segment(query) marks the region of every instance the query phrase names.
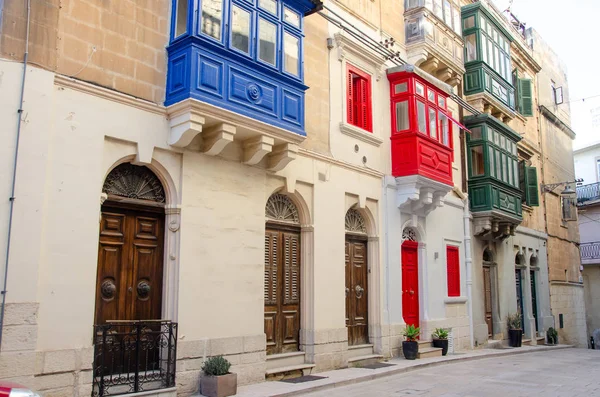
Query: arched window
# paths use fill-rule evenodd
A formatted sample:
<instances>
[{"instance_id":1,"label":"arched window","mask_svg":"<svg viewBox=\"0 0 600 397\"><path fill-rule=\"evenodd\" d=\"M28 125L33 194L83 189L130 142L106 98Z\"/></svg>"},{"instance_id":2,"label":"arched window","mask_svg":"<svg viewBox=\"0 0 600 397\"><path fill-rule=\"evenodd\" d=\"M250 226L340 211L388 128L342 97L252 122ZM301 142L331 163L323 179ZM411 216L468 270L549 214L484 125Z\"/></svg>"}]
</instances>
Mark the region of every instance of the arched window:
<instances>
[{"instance_id":1,"label":"arched window","mask_svg":"<svg viewBox=\"0 0 600 397\"><path fill-rule=\"evenodd\" d=\"M268 198L265 209L265 215L268 221L270 220L295 224L300 224L299 214L296 206L288 196L279 193L275 193Z\"/></svg>"},{"instance_id":2,"label":"arched window","mask_svg":"<svg viewBox=\"0 0 600 397\"><path fill-rule=\"evenodd\" d=\"M483 253L483 261L486 262L493 262L494 258L492 251L487 248L486 248Z\"/></svg>"},{"instance_id":3,"label":"arched window","mask_svg":"<svg viewBox=\"0 0 600 397\"><path fill-rule=\"evenodd\" d=\"M525 259L521 253L517 253L515 257L515 264L518 265L525 265Z\"/></svg>"},{"instance_id":4,"label":"arched window","mask_svg":"<svg viewBox=\"0 0 600 397\"><path fill-rule=\"evenodd\" d=\"M358 210L352 208L347 211L345 218L345 228L346 232L361 234L367 234L366 224L362 216Z\"/></svg>"},{"instance_id":5,"label":"arched window","mask_svg":"<svg viewBox=\"0 0 600 397\"><path fill-rule=\"evenodd\" d=\"M165 192L162 184L158 178L151 170L144 166L137 166L130 163L124 163L114 168L108 175L105 180L102 191L110 195L134 199L151 201L161 203L166 203Z\"/></svg>"},{"instance_id":6,"label":"arched window","mask_svg":"<svg viewBox=\"0 0 600 397\"><path fill-rule=\"evenodd\" d=\"M403 241L414 241L414 242L418 241L417 238L417 234L414 228L410 227L406 227L403 231L402 238Z\"/></svg>"}]
</instances>

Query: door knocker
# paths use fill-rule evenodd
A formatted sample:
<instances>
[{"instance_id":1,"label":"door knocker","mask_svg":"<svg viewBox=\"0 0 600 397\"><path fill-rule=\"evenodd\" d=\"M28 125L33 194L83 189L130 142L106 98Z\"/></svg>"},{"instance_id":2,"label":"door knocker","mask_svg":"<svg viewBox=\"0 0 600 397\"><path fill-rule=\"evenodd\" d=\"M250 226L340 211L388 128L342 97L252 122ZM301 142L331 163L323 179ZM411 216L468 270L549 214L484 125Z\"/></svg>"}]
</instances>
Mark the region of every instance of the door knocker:
<instances>
[{"instance_id":1,"label":"door knocker","mask_svg":"<svg viewBox=\"0 0 600 397\"><path fill-rule=\"evenodd\" d=\"M356 285L355 290L356 296L358 299L362 298L364 291L364 290L360 285Z\"/></svg>"}]
</instances>

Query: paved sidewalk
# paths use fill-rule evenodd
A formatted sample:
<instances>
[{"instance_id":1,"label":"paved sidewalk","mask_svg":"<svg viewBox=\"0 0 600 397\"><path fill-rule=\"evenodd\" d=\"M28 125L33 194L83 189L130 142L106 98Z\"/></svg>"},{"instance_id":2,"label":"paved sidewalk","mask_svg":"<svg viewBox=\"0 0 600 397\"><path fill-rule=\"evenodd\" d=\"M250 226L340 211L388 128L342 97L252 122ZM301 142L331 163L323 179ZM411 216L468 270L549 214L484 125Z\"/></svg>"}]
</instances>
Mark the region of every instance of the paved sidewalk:
<instances>
[{"instance_id":1,"label":"paved sidewalk","mask_svg":"<svg viewBox=\"0 0 600 397\"><path fill-rule=\"evenodd\" d=\"M274 397L297 396L318 391L335 389L345 386L408 372L429 367L443 365L453 362L465 362L503 356L537 352L558 350L572 347L567 345L549 346L524 346L520 348L492 349L481 349L462 353L450 354L444 357L438 357L411 361L403 358L395 358L386 362L392 366L377 369L359 368L349 368L318 373L313 375L326 378L302 383L290 383L278 381L270 381L238 388L237 397ZM560 372L560 368L556 368L556 372Z\"/></svg>"}]
</instances>

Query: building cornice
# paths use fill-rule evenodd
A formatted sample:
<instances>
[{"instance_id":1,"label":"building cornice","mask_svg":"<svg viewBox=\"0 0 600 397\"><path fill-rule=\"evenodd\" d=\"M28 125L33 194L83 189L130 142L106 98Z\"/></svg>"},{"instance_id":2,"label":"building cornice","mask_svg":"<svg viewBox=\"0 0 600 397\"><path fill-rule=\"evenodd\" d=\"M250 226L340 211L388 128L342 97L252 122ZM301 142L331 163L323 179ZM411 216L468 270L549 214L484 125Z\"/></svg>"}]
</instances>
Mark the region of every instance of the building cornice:
<instances>
[{"instance_id":1,"label":"building cornice","mask_svg":"<svg viewBox=\"0 0 600 397\"><path fill-rule=\"evenodd\" d=\"M567 134L570 138L574 140L576 136L575 132L565 123L553 113L550 109L543 105L540 105L539 108L541 113L560 129Z\"/></svg>"},{"instance_id":2,"label":"building cornice","mask_svg":"<svg viewBox=\"0 0 600 397\"><path fill-rule=\"evenodd\" d=\"M298 154L305 157L329 163L352 171L361 173L370 176L378 178L382 178L385 174L383 173L371 168L357 166L343 161L337 160L331 157L317 152L302 148L299 148Z\"/></svg>"}]
</instances>

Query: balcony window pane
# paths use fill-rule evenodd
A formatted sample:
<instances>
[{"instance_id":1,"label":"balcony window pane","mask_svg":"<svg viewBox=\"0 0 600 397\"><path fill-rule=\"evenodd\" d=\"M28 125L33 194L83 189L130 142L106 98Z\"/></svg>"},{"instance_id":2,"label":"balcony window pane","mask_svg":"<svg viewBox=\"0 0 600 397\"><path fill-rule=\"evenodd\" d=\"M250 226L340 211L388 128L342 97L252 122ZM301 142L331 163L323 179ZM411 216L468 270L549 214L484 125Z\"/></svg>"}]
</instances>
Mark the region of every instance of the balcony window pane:
<instances>
[{"instance_id":1,"label":"balcony window pane","mask_svg":"<svg viewBox=\"0 0 600 397\"><path fill-rule=\"evenodd\" d=\"M460 37L462 35L461 28L461 14L459 9L455 8L453 10L454 30Z\"/></svg>"},{"instance_id":2,"label":"balcony window pane","mask_svg":"<svg viewBox=\"0 0 600 397\"><path fill-rule=\"evenodd\" d=\"M445 109L446 107L446 103L445 98L444 98L440 96L438 96L438 106Z\"/></svg>"},{"instance_id":3,"label":"balcony window pane","mask_svg":"<svg viewBox=\"0 0 600 397\"><path fill-rule=\"evenodd\" d=\"M275 65L275 54L276 44L277 26L261 18L259 20L259 59L272 65Z\"/></svg>"},{"instance_id":4,"label":"balcony window pane","mask_svg":"<svg viewBox=\"0 0 600 397\"><path fill-rule=\"evenodd\" d=\"M475 34L474 34L470 34L465 37L466 53L466 62L476 61L477 57L476 36Z\"/></svg>"},{"instance_id":5,"label":"balcony window pane","mask_svg":"<svg viewBox=\"0 0 600 397\"><path fill-rule=\"evenodd\" d=\"M471 170L472 176L479 176L484 175L485 172L484 167L484 163L483 146L476 146L471 148L471 162L472 168Z\"/></svg>"},{"instance_id":6,"label":"balcony window pane","mask_svg":"<svg viewBox=\"0 0 600 397\"><path fill-rule=\"evenodd\" d=\"M470 16L464 20L464 25L463 29L466 30L475 27L475 16Z\"/></svg>"},{"instance_id":7,"label":"balcony window pane","mask_svg":"<svg viewBox=\"0 0 600 397\"><path fill-rule=\"evenodd\" d=\"M482 60L486 63L488 62L487 57L487 40L486 36L482 34L480 37L481 37L482 45L481 43L482 55Z\"/></svg>"},{"instance_id":8,"label":"balcony window pane","mask_svg":"<svg viewBox=\"0 0 600 397\"><path fill-rule=\"evenodd\" d=\"M416 91L418 95L424 96L425 94L425 89L423 85L419 83L416 83Z\"/></svg>"},{"instance_id":9,"label":"balcony window pane","mask_svg":"<svg viewBox=\"0 0 600 397\"><path fill-rule=\"evenodd\" d=\"M434 0L434 13L440 20L444 20L443 19L442 0Z\"/></svg>"},{"instance_id":10,"label":"balcony window pane","mask_svg":"<svg viewBox=\"0 0 600 397\"><path fill-rule=\"evenodd\" d=\"M425 133L427 132L426 127L426 113L425 104L419 101L417 101L417 108L418 128L419 132Z\"/></svg>"},{"instance_id":11,"label":"balcony window pane","mask_svg":"<svg viewBox=\"0 0 600 397\"><path fill-rule=\"evenodd\" d=\"M223 7L222 0L202 0L201 19L201 32L218 40L222 39L221 38L222 6Z\"/></svg>"},{"instance_id":12,"label":"balcony window pane","mask_svg":"<svg viewBox=\"0 0 600 397\"><path fill-rule=\"evenodd\" d=\"M480 18L480 29L483 31L487 30L486 29L486 21L484 17L482 15Z\"/></svg>"},{"instance_id":13,"label":"balcony window pane","mask_svg":"<svg viewBox=\"0 0 600 397\"><path fill-rule=\"evenodd\" d=\"M300 18L298 14L290 9L286 7L284 7L284 21L294 26L299 27L300 25Z\"/></svg>"},{"instance_id":14,"label":"balcony window pane","mask_svg":"<svg viewBox=\"0 0 600 397\"><path fill-rule=\"evenodd\" d=\"M503 155L503 181L507 183L511 183L509 181L508 168L507 159L506 155Z\"/></svg>"},{"instance_id":15,"label":"balcony window pane","mask_svg":"<svg viewBox=\"0 0 600 397\"><path fill-rule=\"evenodd\" d=\"M435 139L437 139L437 123L436 110L433 108L429 108L429 126L430 136Z\"/></svg>"},{"instance_id":16,"label":"balcony window pane","mask_svg":"<svg viewBox=\"0 0 600 397\"><path fill-rule=\"evenodd\" d=\"M496 176L495 169L494 158L493 154L494 150L492 147L488 147L488 151L490 162L489 161L490 169L490 174L493 178L494 177Z\"/></svg>"},{"instance_id":17,"label":"balcony window pane","mask_svg":"<svg viewBox=\"0 0 600 397\"><path fill-rule=\"evenodd\" d=\"M277 14L277 4L276 0L259 0L259 7L273 14Z\"/></svg>"},{"instance_id":18,"label":"balcony window pane","mask_svg":"<svg viewBox=\"0 0 600 397\"><path fill-rule=\"evenodd\" d=\"M440 125L442 137L442 143L447 146L449 146L449 130L448 119L446 115L440 111L439 113Z\"/></svg>"},{"instance_id":19,"label":"balcony window pane","mask_svg":"<svg viewBox=\"0 0 600 397\"><path fill-rule=\"evenodd\" d=\"M395 85L394 88L394 93L396 94L400 94L406 92L407 92L408 89L406 81L405 83L400 83Z\"/></svg>"},{"instance_id":20,"label":"balcony window pane","mask_svg":"<svg viewBox=\"0 0 600 397\"><path fill-rule=\"evenodd\" d=\"M433 0L424 0L424 4L426 8L432 11L433 11ZM421 1L418 2L421 3Z\"/></svg>"},{"instance_id":21,"label":"balcony window pane","mask_svg":"<svg viewBox=\"0 0 600 397\"><path fill-rule=\"evenodd\" d=\"M497 173L497 177L498 179L502 179L501 164L500 150L495 150L496 165Z\"/></svg>"},{"instance_id":22,"label":"balcony window pane","mask_svg":"<svg viewBox=\"0 0 600 397\"><path fill-rule=\"evenodd\" d=\"M231 38L233 47L245 53L249 53L250 20L250 14L246 11L234 5L232 7L232 19L231 23L232 27L232 33Z\"/></svg>"},{"instance_id":23,"label":"balcony window pane","mask_svg":"<svg viewBox=\"0 0 600 397\"><path fill-rule=\"evenodd\" d=\"M493 45L492 40L488 38L487 42L488 46L488 61L489 59L488 65L489 65L493 68L494 68L493 51Z\"/></svg>"},{"instance_id":24,"label":"balcony window pane","mask_svg":"<svg viewBox=\"0 0 600 397\"><path fill-rule=\"evenodd\" d=\"M285 56L284 61L284 65L285 71L294 75L298 76L299 70L298 64L299 56L299 42L298 38L293 36L286 32L285 31L284 38L284 52Z\"/></svg>"},{"instance_id":25,"label":"balcony window pane","mask_svg":"<svg viewBox=\"0 0 600 397\"><path fill-rule=\"evenodd\" d=\"M396 129L398 132L407 130L409 129L408 108L408 101L403 101L396 103Z\"/></svg>"},{"instance_id":26,"label":"balcony window pane","mask_svg":"<svg viewBox=\"0 0 600 397\"><path fill-rule=\"evenodd\" d=\"M177 0L176 20L176 24L175 37L177 37L187 32L187 28L188 8L188 0Z\"/></svg>"},{"instance_id":27,"label":"balcony window pane","mask_svg":"<svg viewBox=\"0 0 600 397\"><path fill-rule=\"evenodd\" d=\"M428 89L428 100L434 103L435 103L435 92L430 89Z\"/></svg>"},{"instance_id":28,"label":"balcony window pane","mask_svg":"<svg viewBox=\"0 0 600 397\"><path fill-rule=\"evenodd\" d=\"M447 26L452 27L452 8L450 3L448 0L444 0L444 21Z\"/></svg>"},{"instance_id":29,"label":"balcony window pane","mask_svg":"<svg viewBox=\"0 0 600 397\"><path fill-rule=\"evenodd\" d=\"M480 127L474 127L470 129L471 133L470 140L480 140L482 137L482 128Z\"/></svg>"},{"instance_id":30,"label":"balcony window pane","mask_svg":"<svg viewBox=\"0 0 600 397\"><path fill-rule=\"evenodd\" d=\"M518 162L514 160L513 161L513 170L515 177L515 181L514 185L515 187L519 187L519 181L518 174L519 176L518 166Z\"/></svg>"}]
</instances>

